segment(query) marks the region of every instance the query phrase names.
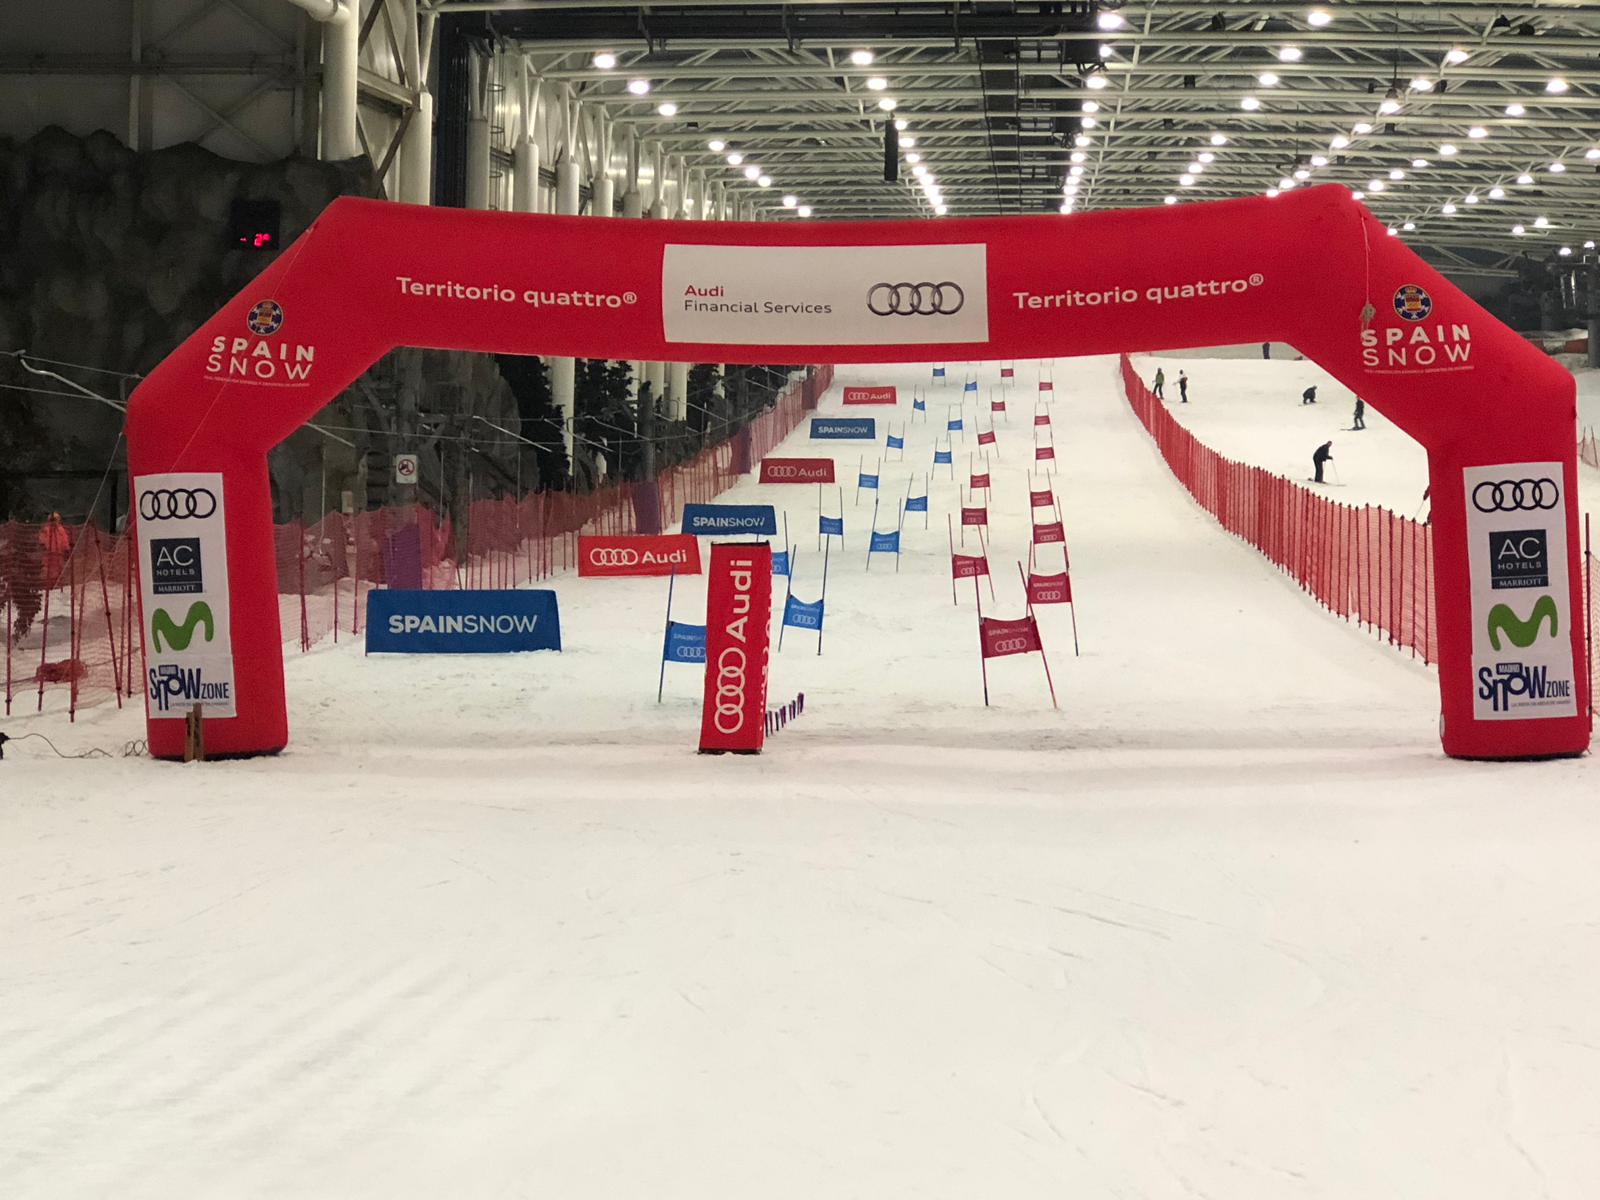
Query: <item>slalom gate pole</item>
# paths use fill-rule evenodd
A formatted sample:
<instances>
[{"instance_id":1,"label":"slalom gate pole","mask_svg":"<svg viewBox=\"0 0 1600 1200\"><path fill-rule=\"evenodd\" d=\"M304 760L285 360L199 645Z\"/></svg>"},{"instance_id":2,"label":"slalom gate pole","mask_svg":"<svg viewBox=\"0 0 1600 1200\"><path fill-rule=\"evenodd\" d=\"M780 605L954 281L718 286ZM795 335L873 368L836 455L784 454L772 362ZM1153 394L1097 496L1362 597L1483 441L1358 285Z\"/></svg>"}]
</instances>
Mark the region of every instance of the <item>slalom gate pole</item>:
<instances>
[{"instance_id":1,"label":"slalom gate pole","mask_svg":"<svg viewBox=\"0 0 1600 1200\"><path fill-rule=\"evenodd\" d=\"M954 570L955 547L951 515L947 511L947 532L952 563L952 577L951 581L953 606L959 606L956 581Z\"/></svg>"},{"instance_id":2,"label":"slalom gate pole","mask_svg":"<svg viewBox=\"0 0 1600 1200\"><path fill-rule=\"evenodd\" d=\"M667 652L670 636L671 614L676 571L675 565L669 577L669 592L667 600L662 651L658 684L658 704L662 702L664 690L664 678Z\"/></svg>"},{"instance_id":3,"label":"slalom gate pole","mask_svg":"<svg viewBox=\"0 0 1600 1200\"><path fill-rule=\"evenodd\" d=\"M931 477L930 473L925 473L925 487L924 491L925 497L930 497L929 503L924 507L925 523L925 530L929 529L931 503L930 490L930 483Z\"/></svg>"},{"instance_id":4,"label":"slalom gate pole","mask_svg":"<svg viewBox=\"0 0 1600 1200\"><path fill-rule=\"evenodd\" d=\"M838 497L840 512L841 527L842 529L843 513L842 490L842 485L838 485ZM843 548L845 543L844 535L841 531L840 537L841 541L841 548Z\"/></svg>"},{"instance_id":5,"label":"slalom gate pole","mask_svg":"<svg viewBox=\"0 0 1600 1200\"><path fill-rule=\"evenodd\" d=\"M824 569L822 579L821 597L819 602L822 610L822 618L819 622L817 652L818 656L822 655L823 633L826 617L826 587L828 575L828 551L831 547L831 542L829 547L824 549Z\"/></svg>"},{"instance_id":6,"label":"slalom gate pole","mask_svg":"<svg viewBox=\"0 0 1600 1200\"><path fill-rule=\"evenodd\" d=\"M905 503L908 503L911 496L911 489L914 477L912 474L908 474L907 489L905 499Z\"/></svg>"},{"instance_id":7,"label":"slalom gate pole","mask_svg":"<svg viewBox=\"0 0 1600 1200\"><path fill-rule=\"evenodd\" d=\"M983 686L984 702L987 708L990 703L987 679L987 658L984 652L982 626L981 594L978 588L976 575L973 579L980 646L980 662Z\"/></svg>"},{"instance_id":8,"label":"slalom gate pole","mask_svg":"<svg viewBox=\"0 0 1600 1200\"><path fill-rule=\"evenodd\" d=\"M859 506L859 501L860 483L862 471L864 464L864 456L858 456L858 475L854 500L854 506Z\"/></svg>"},{"instance_id":9,"label":"slalom gate pole","mask_svg":"<svg viewBox=\"0 0 1600 1200\"><path fill-rule=\"evenodd\" d=\"M795 571L795 559L791 557L789 565L789 569L783 613L780 619L780 629L778 643L778 649L781 651L785 629L787 625L786 618L789 599L792 595L793 582Z\"/></svg>"},{"instance_id":10,"label":"slalom gate pole","mask_svg":"<svg viewBox=\"0 0 1600 1200\"><path fill-rule=\"evenodd\" d=\"M1059 707L1047 658L1034 609L1028 590L1027 576L1020 561L1017 564L1024 587L1026 610L1029 619L1032 624L1036 640L1039 645L1039 649L1053 708L1059 712Z\"/></svg>"},{"instance_id":11,"label":"slalom gate pole","mask_svg":"<svg viewBox=\"0 0 1600 1200\"><path fill-rule=\"evenodd\" d=\"M964 510L966 506L965 489L958 489L958 507ZM965 535L966 525L965 518L963 518L963 531L960 543L963 551L965 547Z\"/></svg>"},{"instance_id":12,"label":"slalom gate pole","mask_svg":"<svg viewBox=\"0 0 1600 1200\"><path fill-rule=\"evenodd\" d=\"M896 562L896 574L900 572L901 544L904 525L904 505L900 504L897 519Z\"/></svg>"},{"instance_id":13,"label":"slalom gate pole","mask_svg":"<svg viewBox=\"0 0 1600 1200\"><path fill-rule=\"evenodd\" d=\"M819 481L818 486L818 551L821 552L822 548L822 543L821 522L823 514L823 485Z\"/></svg>"},{"instance_id":14,"label":"slalom gate pole","mask_svg":"<svg viewBox=\"0 0 1600 1200\"><path fill-rule=\"evenodd\" d=\"M790 563L790 574L792 579L793 562L792 555L792 547L789 540L787 522L787 509L785 508L783 516L783 538L785 550L791 552Z\"/></svg>"},{"instance_id":15,"label":"slalom gate pole","mask_svg":"<svg viewBox=\"0 0 1600 1200\"><path fill-rule=\"evenodd\" d=\"M985 533L986 526L978 526L978 535L980 547L987 567L989 564ZM986 572L991 592L991 600L996 601L993 580L993 571Z\"/></svg>"},{"instance_id":16,"label":"slalom gate pole","mask_svg":"<svg viewBox=\"0 0 1600 1200\"><path fill-rule=\"evenodd\" d=\"M872 540L876 533L876 525L879 509L879 496L875 491L875 501L871 527L869 531L868 546L866 556L866 570L870 571L872 551Z\"/></svg>"}]
</instances>

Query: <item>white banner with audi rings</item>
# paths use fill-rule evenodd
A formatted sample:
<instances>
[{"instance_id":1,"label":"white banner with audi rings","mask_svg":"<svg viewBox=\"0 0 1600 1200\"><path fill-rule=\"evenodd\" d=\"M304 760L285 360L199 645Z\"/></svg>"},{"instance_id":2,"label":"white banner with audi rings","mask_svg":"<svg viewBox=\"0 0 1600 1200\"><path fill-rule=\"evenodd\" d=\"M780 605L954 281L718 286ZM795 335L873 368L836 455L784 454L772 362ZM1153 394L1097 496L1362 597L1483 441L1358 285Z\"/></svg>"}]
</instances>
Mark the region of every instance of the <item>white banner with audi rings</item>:
<instances>
[{"instance_id":1,"label":"white banner with audi rings","mask_svg":"<svg viewBox=\"0 0 1600 1200\"><path fill-rule=\"evenodd\" d=\"M666 342L759 345L839 345L977 343L988 341L987 246L982 243L921 245L781 247L669 244L664 247L662 299Z\"/></svg>"}]
</instances>

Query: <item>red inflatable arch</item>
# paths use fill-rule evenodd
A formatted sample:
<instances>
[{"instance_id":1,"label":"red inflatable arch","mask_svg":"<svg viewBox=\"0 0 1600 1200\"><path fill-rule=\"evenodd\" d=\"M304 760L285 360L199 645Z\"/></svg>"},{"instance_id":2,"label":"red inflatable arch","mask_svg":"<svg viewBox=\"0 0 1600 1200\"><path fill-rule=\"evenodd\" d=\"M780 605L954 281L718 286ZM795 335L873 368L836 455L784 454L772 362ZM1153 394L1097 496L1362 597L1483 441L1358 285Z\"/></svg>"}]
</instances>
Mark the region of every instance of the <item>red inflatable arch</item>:
<instances>
[{"instance_id":1,"label":"red inflatable arch","mask_svg":"<svg viewBox=\"0 0 1600 1200\"><path fill-rule=\"evenodd\" d=\"M276 262L158 367L133 396L127 427L140 548L150 750L161 757L181 754L184 714L197 700L207 709L207 753L250 754L281 750L288 735L266 453L395 346L617 359L741 362L875 362L1049 357L1268 341L1291 343L1425 445L1430 457L1443 746L1451 756L1511 759L1582 752L1590 729L1579 625L1574 379L1422 262L1340 187L1322 187L1281 196L1075 216L914 222L741 224L611 220L473 212L350 199L336 201Z\"/></svg>"}]
</instances>

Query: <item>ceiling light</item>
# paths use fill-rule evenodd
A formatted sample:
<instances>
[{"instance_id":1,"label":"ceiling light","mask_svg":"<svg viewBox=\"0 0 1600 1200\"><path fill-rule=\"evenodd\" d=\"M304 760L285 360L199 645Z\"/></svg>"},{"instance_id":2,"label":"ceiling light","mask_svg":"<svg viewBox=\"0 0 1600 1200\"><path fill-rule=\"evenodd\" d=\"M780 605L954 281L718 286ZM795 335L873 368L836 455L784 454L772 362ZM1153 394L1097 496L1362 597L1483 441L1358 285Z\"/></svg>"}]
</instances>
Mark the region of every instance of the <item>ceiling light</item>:
<instances>
[{"instance_id":1,"label":"ceiling light","mask_svg":"<svg viewBox=\"0 0 1600 1200\"><path fill-rule=\"evenodd\" d=\"M1387 231L1389 237L1397 236L1399 231L1396 226L1389 226Z\"/></svg>"},{"instance_id":2,"label":"ceiling light","mask_svg":"<svg viewBox=\"0 0 1600 1200\"><path fill-rule=\"evenodd\" d=\"M1324 167L1328 165L1329 159L1324 155L1311 155L1310 162L1313 167Z\"/></svg>"},{"instance_id":3,"label":"ceiling light","mask_svg":"<svg viewBox=\"0 0 1600 1200\"><path fill-rule=\"evenodd\" d=\"M1594 250L1596 247L1596 242L1593 240L1586 240L1583 244L1584 249L1589 250Z\"/></svg>"},{"instance_id":4,"label":"ceiling light","mask_svg":"<svg viewBox=\"0 0 1600 1200\"><path fill-rule=\"evenodd\" d=\"M1276 198L1280 193L1278 189L1274 188L1270 188L1266 190L1265 195L1269 198Z\"/></svg>"},{"instance_id":5,"label":"ceiling light","mask_svg":"<svg viewBox=\"0 0 1600 1200\"><path fill-rule=\"evenodd\" d=\"M757 179L761 174L760 168L753 164L745 166L743 173L745 178L751 180Z\"/></svg>"},{"instance_id":6,"label":"ceiling light","mask_svg":"<svg viewBox=\"0 0 1600 1200\"><path fill-rule=\"evenodd\" d=\"M1209 140L1210 144L1214 146L1221 146L1226 144L1228 140L1224 134L1214 132L1210 135Z\"/></svg>"},{"instance_id":7,"label":"ceiling light","mask_svg":"<svg viewBox=\"0 0 1600 1200\"><path fill-rule=\"evenodd\" d=\"M1430 165L1428 160L1421 158L1416 158L1411 161L1412 168L1418 170L1426 169Z\"/></svg>"},{"instance_id":8,"label":"ceiling light","mask_svg":"<svg viewBox=\"0 0 1600 1200\"><path fill-rule=\"evenodd\" d=\"M1522 104L1513 102L1507 105L1505 111L1506 115L1514 118L1524 116L1526 111Z\"/></svg>"},{"instance_id":9,"label":"ceiling light","mask_svg":"<svg viewBox=\"0 0 1600 1200\"><path fill-rule=\"evenodd\" d=\"M1566 168L1564 162L1556 161L1551 163L1547 169L1551 174L1560 174L1565 172Z\"/></svg>"},{"instance_id":10,"label":"ceiling light","mask_svg":"<svg viewBox=\"0 0 1600 1200\"><path fill-rule=\"evenodd\" d=\"M1278 181L1277 186L1279 190L1290 190L1295 186L1295 182L1291 179L1287 177L1283 177Z\"/></svg>"},{"instance_id":11,"label":"ceiling light","mask_svg":"<svg viewBox=\"0 0 1600 1200\"><path fill-rule=\"evenodd\" d=\"M1402 229L1407 232L1415 230L1416 226L1415 221L1407 221L1402 224Z\"/></svg>"},{"instance_id":12,"label":"ceiling light","mask_svg":"<svg viewBox=\"0 0 1600 1200\"><path fill-rule=\"evenodd\" d=\"M1301 60L1303 56L1301 49L1295 46L1284 46L1278 52L1278 57L1281 62L1297 62Z\"/></svg>"},{"instance_id":13,"label":"ceiling light","mask_svg":"<svg viewBox=\"0 0 1600 1200\"><path fill-rule=\"evenodd\" d=\"M1324 28L1332 21L1332 17L1326 10L1314 9L1307 14L1306 20L1308 25L1314 28Z\"/></svg>"},{"instance_id":14,"label":"ceiling light","mask_svg":"<svg viewBox=\"0 0 1600 1200\"><path fill-rule=\"evenodd\" d=\"M1439 145L1438 152L1442 157L1448 157L1453 156L1458 152L1458 148L1454 144L1448 143Z\"/></svg>"},{"instance_id":15,"label":"ceiling light","mask_svg":"<svg viewBox=\"0 0 1600 1200\"><path fill-rule=\"evenodd\" d=\"M1205 166L1197 161L1195 161L1188 164L1187 169L1188 173L1195 175L1203 173Z\"/></svg>"},{"instance_id":16,"label":"ceiling light","mask_svg":"<svg viewBox=\"0 0 1600 1200\"><path fill-rule=\"evenodd\" d=\"M1179 176L1179 181L1180 186L1187 187L1193 186L1195 182L1195 177L1190 174L1184 174Z\"/></svg>"},{"instance_id":17,"label":"ceiling light","mask_svg":"<svg viewBox=\"0 0 1600 1200\"><path fill-rule=\"evenodd\" d=\"M912 174L919 178L924 176L928 173L928 168L920 163L912 166Z\"/></svg>"},{"instance_id":18,"label":"ceiling light","mask_svg":"<svg viewBox=\"0 0 1600 1200\"><path fill-rule=\"evenodd\" d=\"M946 215L948 209L946 205L942 203L935 204L935 214L941 216Z\"/></svg>"},{"instance_id":19,"label":"ceiling light","mask_svg":"<svg viewBox=\"0 0 1600 1200\"><path fill-rule=\"evenodd\" d=\"M921 155L914 153L906 153L906 161L910 164L916 164L921 162Z\"/></svg>"},{"instance_id":20,"label":"ceiling light","mask_svg":"<svg viewBox=\"0 0 1600 1200\"><path fill-rule=\"evenodd\" d=\"M1092 138L1084 134L1079 134L1074 139L1074 145L1080 148L1089 147L1092 143Z\"/></svg>"},{"instance_id":21,"label":"ceiling light","mask_svg":"<svg viewBox=\"0 0 1600 1200\"><path fill-rule=\"evenodd\" d=\"M1166 195L1163 200L1164 204L1172 205L1177 203L1177 196L1173 195Z\"/></svg>"},{"instance_id":22,"label":"ceiling light","mask_svg":"<svg viewBox=\"0 0 1600 1200\"><path fill-rule=\"evenodd\" d=\"M1086 114L1094 114L1099 112L1101 106L1097 101L1091 100L1084 100L1080 106L1081 111Z\"/></svg>"},{"instance_id":23,"label":"ceiling light","mask_svg":"<svg viewBox=\"0 0 1600 1200\"><path fill-rule=\"evenodd\" d=\"M1069 168L1069 176L1075 178L1080 177L1084 172L1084 167L1080 165L1075 165Z\"/></svg>"},{"instance_id":24,"label":"ceiling light","mask_svg":"<svg viewBox=\"0 0 1600 1200\"><path fill-rule=\"evenodd\" d=\"M1112 47L1106 44L1100 44L1098 48L1098 55L1103 60L1111 58L1114 54Z\"/></svg>"},{"instance_id":25,"label":"ceiling light","mask_svg":"<svg viewBox=\"0 0 1600 1200\"><path fill-rule=\"evenodd\" d=\"M614 53L607 51L600 51L593 56L592 65L598 70L610 70L616 67L618 59Z\"/></svg>"},{"instance_id":26,"label":"ceiling light","mask_svg":"<svg viewBox=\"0 0 1600 1200\"><path fill-rule=\"evenodd\" d=\"M670 101L664 101L657 106L657 111L659 115L669 118L675 116L678 111L678 105Z\"/></svg>"},{"instance_id":27,"label":"ceiling light","mask_svg":"<svg viewBox=\"0 0 1600 1200\"><path fill-rule=\"evenodd\" d=\"M1212 164L1215 160L1215 155L1208 151L1197 154L1197 161L1203 164Z\"/></svg>"},{"instance_id":28,"label":"ceiling light","mask_svg":"<svg viewBox=\"0 0 1600 1200\"><path fill-rule=\"evenodd\" d=\"M1361 190L1352 190L1352 197L1357 200L1364 200L1366 196L1365 192Z\"/></svg>"},{"instance_id":29,"label":"ceiling light","mask_svg":"<svg viewBox=\"0 0 1600 1200\"><path fill-rule=\"evenodd\" d=\"M1434 86L1434 82L1431 78L1420 76L1411 79L1408 86L1411 90L1419 92L1427 92L1432 90Z\"/></svg>"},{"instance_id":30,"label":"ceiling light","mask_svg":"<svg viewBox=\"0 0 1600 1200\"><path fill-rule=\"evenodd\" d=\"M1452 215L1456 213L1457 209L1455 204L1447 202L1441 206L1441 212L1447 215Z\"/></svg>"},{"instance_id":31,"label":"ceiling light","mask_svg":"<svg viewBox=\"0 0 1600 1200\"><path fill-rule=\"evenodd\" d=\"M858 67L866 67L873 63L875 56L871 50L865 49L856 49L849 55L851 64Z\"/></svg>"},{"instance_id":32,"label":"ceiling light","mask_svg":"<svg viewBox=\"0 0 1600 1200\"><path fill-rule=\"evenodd\" d=\"M1545 89L1547 93L1554 94L1563 94L1569 90L1569 85L1566 80L1560 77L1552 77L1547 83Z\"/></svg>"},{"instance_id":33,"label":"ceiling light","mask_svg":"<svg viewBox=\"0 0 1600 1200\"><path fill-rule=\"evenodd\" d=\"M649 80L641 78L636 78L629 81L627 85L627 91L632 94L638 96L642 96L648 94L651 89L651 85Z\"/></svg>"},{"instance_id":34,"label":"ceiling light","mask_svg":"<svg viewBox=\"0 0 1600 1200\"><path fill-rule=\"evenodd\" d=\"M1298 168L1292 174L1295 179L1302 182L1310 178L1310 171L1304 168Z\"/></svg>"},{"instance_id":35,"label":"ceiling light","mask_svg":"<svg viewBox=\"0 0 1600 1200\"><path fill-rule=\"evenodd\" d=\"M1367 190L1371 192L1382 192L1386 186L1382 180L1378 179L1371 179L1367 186Z\"/></svg>"},{"instance_id":36,"label":"ceiling light","mask_svg":"<svg viewBox=\"0 0 1600 1200\"><path fill-rule=\"evenodd\" d=\"M1399 168L1393 168L1388 174L1388 178L1393 181L1399 181L1405 179L1405 172Z\"/></svg>"},{"instance_id":37,"label":"ceiling light","mask_svg":"<svg viewBox=\"0 0 1600 1200\"><path fill-rule=\"evenodd\" d=\"M1464 203L1471 205L1479 203L1479 196L1475 193L1469 193L1464 198Z\"/></svg>"},{"instance_id":38,"label":"ceiling light","mask_svg":"<svg viewBox=\"0 0 1600 1200\"><path fill-rule=\"evenodd\" d=\"M1330 144L1333 149L1342 149L1346 147L1350 144L1350 139L1341 133L1333 137Z\"/></svg>"},{"instance_id":39,"label":"ceiling light","mask_svg":"<svg viewBox=\"0 0 1600 1200\"><path fill-rule=\"evenodd\" d=\"M1247 111L1255 111L1260 109L1261 103L1259 99L1253 96L1248 95L1243 97L1240 103L1241 108Z\"/></svg>"},{"instance_id":40,"label":"ceiling light","mask_svg":"<svg viewBox=\"0 0 1600 1200\"><path fill-rule=\"evenodd\" d=\"M1510 231L1513 235L1520 236L1525 235L1525 228L1520 223L1512 226Z\"/></svg>"},{"instance_id":41,"label":"ceiling light","mask_svg":"<svg viewBox=\"0 0 1600 1200\"><path fill-rule=\"evenodd\" d=\"M1401 107L1400 102L1396 96L1390 95L1380 102L1378 112L1383 115L1391 115L1399 111Z\"/></svg>"},{"instance_id":42,"label":"ceiling light","mask_svg":"<svg viewBox=\"0 0 1600 1200\"><path fill-rule=\"evenodd\" d=\"M1467 60L1470 55L1468 51L1459 47L1452 47L1444 56L1444 62L1449 65L1458 65Z\"/></svg>"},{"instance_id":43,"label":"ceiling light","mask_svg":"<svg viewBox=\"0 0 1600 1200\"><path fill-rule=\"evenodd\" d=\"M811 206L805 205L801 205L797 210L797 215L802 218L808 218L812 216L813 210Z\"/></svg>"},{"instance_id":44,"label":"ceiling light","mask_svg":"<svg viewBox=\"0 0 1600 1200\"><path fill-rule=\"evenodd\" d=\"M726 143L719 139L713 139L707 143L707 149L714 153L720 153L726 148Z\"/></svg>"},{"instance_id":45,"label":"ceiling light","mask_svg":"<svg viewBox=\"0 0 1600 1200\"><path fill-rule=\"evenodd\" d=\"M1064 201L1059 205L1058 212L1063 215L1069 215L1072 211L1072 204L1068 201Z\"/></svg>"},{"instance_id":46,"label":"ceiling light","mask_svg":"<svg viewBox=\"0 0 1600 1200\"><path fill-rule=\"evenodd\" d=\"M878 102L878 107L884 111L893 111L897 106L897 101L890 97L883 97Z\"/></svg>"},{"instance_id":47,"label":"ceiling light","mask_svg":"<svg viewBox=\"0 0 1600 1200\"><path fill-rule=\"evenodd\" d=\"M1559 248L1558 254L1562 256L1569 256L1572 254L1572 250L1570 246L1563 246Z\"/></svg>"},{"instance_id":48,"label":"ceiling light","mask_svg":"<svg viewBox=\"0 0 1600 1200\"><path fill-rule=\"evenodd\" d=\"M1125 19L1119 14L1114 12L1101 12L1097 18L1098 28L1104 31L1112 31L1122 28L1126 23Z\"/></svg>"},{"instance_id":49,"label":"ceiling light","mask_svg":"<svg viewBox=\"0 0 1600 1200\"><path fill-rule=\"evenodd\" d=\"M1503 198L1505 194L1504 189L1498 186L1489 189L1487 195L1492 200L1499 200Z\"/></svg>"},{"instance_id":50,"label":"ceiling light","mask_svg":"<svg viewBox=\"0 0 1600 1200\"><path fill-rule=\"evenodd\" d=\"M1596 146L1589 149L1585 152L1585 159L1591 161L1600 160L1600 146Z\"/></svg>"},{"instance_id":51,"label":"ceiling light","mask_svg":"<svg viewBox=\"0 0 1600 1200\"><path fill-rule=\"evenodd\" d=\"M1262 86L1269 87L1279 84L1279 76L1271 72L1263 72L1258 75L1258 81Z\"/></svg>"},{"instance_id":52,"label":"ceiling light","mask_svg":"<svg viewBox=\"0 0 1600 1200\"><path fill-rule=\"evenodd\" d=\"M760 175L756 181L758 186L762 188L767 188L771 186L772 180L770 176L766 175Z\"/></svg>"},{"instance_id":53,"label":"ceiling light","mask_svg":"<svg viewBox=\"0 0 1600 1200\"><path fill-rule=\"evenodd\" d=\"M1523 186L1530 186L1535 182L1533 176L1527 173L1523 173L1516 177L1516 183Z\"/></svg>"},{"instance_id":54,"label":"ceiling light","mask_svg":"<svg viewBox=\"0 0 1600 1200\"><path fill-rule=\"evenodd\" d=\"M1488 135L1488 130L1482 126L1471 126L1468 131L1469 138L1476 139L1486 138Z\"/></svg>"},{"instance_id":55,"label":"ceiling light","mask_svg":"<svg viewBox=\"0 0 1600 1200\"><path fill-rule=\"evenodd\" d=\"M1370 122L1356 122L1352 127L1352 131L1357 135L1365 135L1371 133L1374 127Z\"/></svg>"},{"instance_id":56,"label":"ceiling light","mask_svg":"<svg viewBox=\"0 0 1600 1200\"><path fill-rule=\"evenodd\" d=\"M1109 81L1105 75L1096 73L1089 76L1085 81L1085 86L1092 90L1100 90L1105 88L1109 85Z\"/></svg>"},{"instance_id":57,"label":"ceiling light","mask_svg":"<svg viewBox=\"0 0 1600 1200\"><path fill-rule=\"evenodd\" d=\"M900 139L900 145L904 148L908 149L916 146L917 142L915 137L907 136Z\"/></svg>"},{"instance_id":58,"label":"ceiling light","mask_svg":"<svg viewBox=\"0 0 1600 1200\"><path fill-rule=\"evenodd\" d=\"M1549 220L1544 216L1540 216L1535 219L1534 223L1536 228L1547 228L1550 224Z\"/></svg>"},{"instance_id":59,"label":"ceiling light","mask_svg":"<svg viewBox=\"0 0 1600 1200\"><path fill-rule=\"evenodd\" d=\"M1070 156L1071 163L1080 163L1086 161L1088 156L1085 152L1079 151L1074 151Z\"/></svg>"},{"instance_id":60,"label":"ceiling light","mask_svg":"<svg viewBox=\"0 0 1600 1200\"><path fill-rule=\"evenodd\" d=\"M1092 129L1097 127L1097 120L1092 117L1083 117L1081 120L1081 127L1087 129Z\"/></svg>"},{"instance_id":61,"label":"ceiling light","mask_svg":"<svg viewBox=\"0 0 1600 1200\"><path fill-rule=\"evenodd\" d=\"M865 79L865 85L869 90L878 91L886 90L888 84L887 78L880 76L872 76Z\"/></svg>"},{"instance_id":62,"label":"ceiling light","mask_svg":"<svg viewBox=\"0 0 1600 1200\"><path fill-rule=\"evenodd\" d=\"M798 197L792 194L787 194L782 197L782 203L785 208L795 208L798 204Z\"/></svg>"},{"instance_id":63,"label":"ceiling light","mask_svg":"<svg viewBox=\"0 0 1600 1200\"><path fill-rule=\"evenodd\" d=\"M743 161L743 155L738 152L732 152L727 155L726 161L732 166L739 166Z\"/></svg>"}]
</instances>

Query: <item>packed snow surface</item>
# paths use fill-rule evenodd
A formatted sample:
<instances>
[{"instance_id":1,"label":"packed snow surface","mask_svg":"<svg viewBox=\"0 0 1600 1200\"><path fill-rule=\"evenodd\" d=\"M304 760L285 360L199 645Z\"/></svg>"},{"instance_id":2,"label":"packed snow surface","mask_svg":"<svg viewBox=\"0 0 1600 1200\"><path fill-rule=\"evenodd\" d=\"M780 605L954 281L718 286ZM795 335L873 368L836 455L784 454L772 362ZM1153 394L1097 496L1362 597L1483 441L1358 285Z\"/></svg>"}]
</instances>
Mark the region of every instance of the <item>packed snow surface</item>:
<instances>
[{"instance_id":1,"label":"packed snow surface","mask_svg":"<svg viewBox=\"0 0 1600 1200\"><path fill-rule=\"evenodd\" d=\"M1041 1197L1098 1200L1592 1197L1600 1170L1599 778L1589 760L1475 765L1441 757L1433 671L1324 612L1186 499L1122 400L1110 359L1046 366L1082 653L1065 608L1040 612L1061 711L1052 711L1037 655L994 661L983 707L971 582L951 593L946 525L958 484L936 474L930 524L907 518L904 557L864 556L873 493L852 494L859 456L882 458L884 408L875 445L808 441L803 426L779 452L839 459L847 537L829 553L826 640L791 629L771 666L774 701L805 691L808 711L757 758L696 757L698 671L669 665L665 704L655 704L665 580L558 580L566 652L497 658L365 657L348 643L288 660L294 744L277 759L182 766L129 758L58 762L37 740L11 744L0 777L0 1197L85 1197ZM1298 388L1253 372L1227 382L1192 370L1195 429L1288 472L1343 413L1332 394L1314 417L1298 412ZM1019 616L1038 365L1021 361L998 434L985 612ZM839 383L898 384L908 449L884 464L880 530L926 471L968 367L953 363L923 422L911 422L910 391L927 367L845 368ZM728 498L778 504L798 550L796 594L818 595L817 489L743 484ZM77 724L12 718L6 732L48 731L69 752L139 736L140 714L101 709ZM960 477L999 372L985 363L954 450ZM680 580L675 613L696 620L704 585ZM1410 509L1422 485L1397 469L1390 505ZM1335 448L1347 480L1362 456Z\"/></svg>"}]
</instances>

